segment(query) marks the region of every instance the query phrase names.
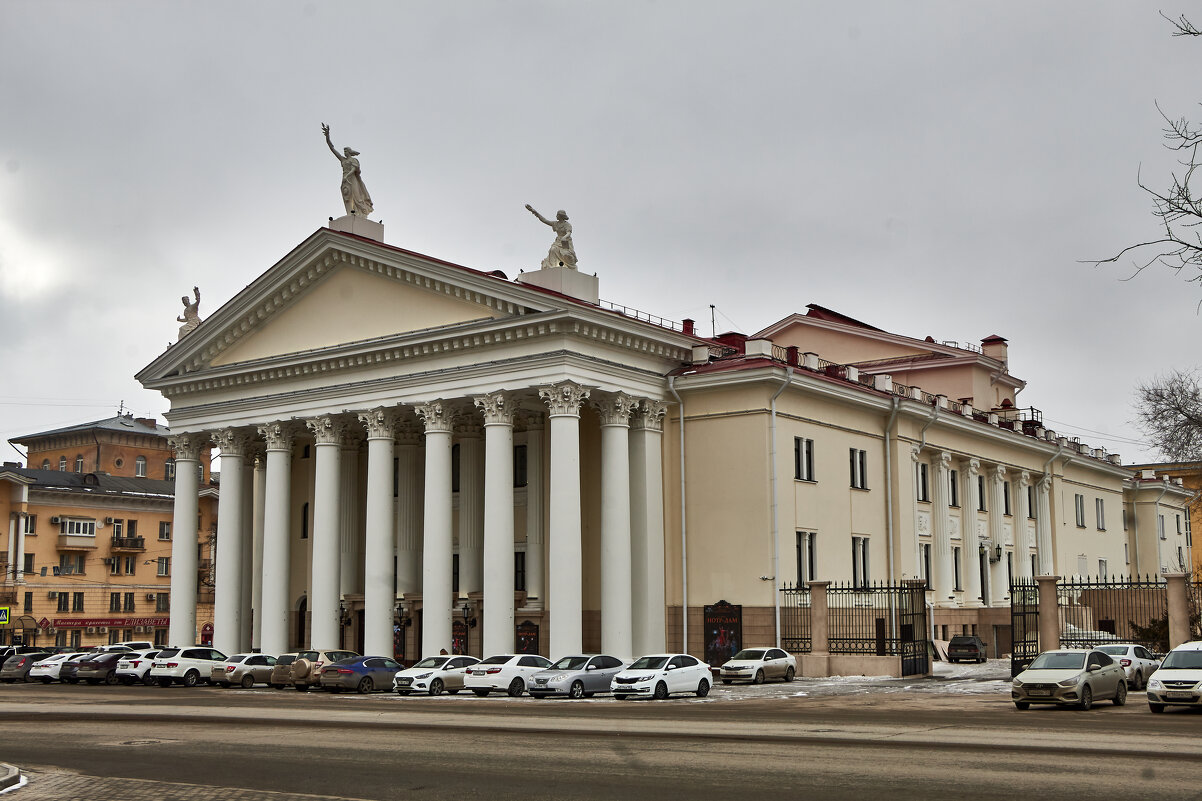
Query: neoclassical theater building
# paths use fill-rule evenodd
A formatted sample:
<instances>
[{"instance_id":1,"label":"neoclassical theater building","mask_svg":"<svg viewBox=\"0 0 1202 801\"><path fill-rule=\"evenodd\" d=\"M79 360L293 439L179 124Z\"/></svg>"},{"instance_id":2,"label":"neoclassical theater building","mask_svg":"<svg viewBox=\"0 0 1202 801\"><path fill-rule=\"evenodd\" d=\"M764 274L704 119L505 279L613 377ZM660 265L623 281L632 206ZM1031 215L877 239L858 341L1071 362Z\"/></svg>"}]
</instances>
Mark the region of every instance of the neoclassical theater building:
<instances>
[{"instance_id":1,"label":"neoclassical theater building","mask_svg":"<svg viewBox=\"0 0 1202 801\"><path fill-rule=\"evenodd\" d=\"M1001 650L1007 636L1009 579L1037 574L1158 573L1190 562L1189 491L1152 473L1126 470L1117 456L1046 429L1038 410L1016 406L1023 382L1010 374L1006 340L994 335L968 344L896 335L817 305L749 335L698 336L690 320L673 323L598 301L598 277L553 262L511 279L386 245L381 224L349 214L316 231L138 374L139 381L167 397L176 463L175 532L190 531L197 516L197 470L187 468L211 442L220 476L213 644L224 652L340 646L412 659L454 648L478 655L528 650L552 656L598 650L624 657L682 647L701 654L703 607L722 601L742 607L742 637L747 644L779 642L780 587L815 579L868 584L925 578L937 634L976 631ZM173 542L170 641L194 642L197 542L179 534Z\"/></svg>"}]
</instances>

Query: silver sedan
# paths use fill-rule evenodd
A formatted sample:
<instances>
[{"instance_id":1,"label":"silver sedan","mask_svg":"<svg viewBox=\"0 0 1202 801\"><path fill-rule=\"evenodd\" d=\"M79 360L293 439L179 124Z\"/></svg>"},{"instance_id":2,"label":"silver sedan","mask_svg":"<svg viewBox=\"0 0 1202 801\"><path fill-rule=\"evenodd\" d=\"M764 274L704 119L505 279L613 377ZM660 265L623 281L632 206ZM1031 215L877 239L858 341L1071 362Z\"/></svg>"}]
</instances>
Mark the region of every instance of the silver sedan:
<instances>
[{"instance_id":1,"label":"silver sedan","mask_svg":"<svg viewBox=\"0 0 1202 801\"><path fill-rule=\"evenodd\" d=\"M625 664L617 658L609 655L586 655L564 656L549 668L534 674L528 684L528 692L532 697L541 698L556 695L574 698L590 697L598 693L609 692L612 677L622 670Z\"/></svg>"}]
</instances>

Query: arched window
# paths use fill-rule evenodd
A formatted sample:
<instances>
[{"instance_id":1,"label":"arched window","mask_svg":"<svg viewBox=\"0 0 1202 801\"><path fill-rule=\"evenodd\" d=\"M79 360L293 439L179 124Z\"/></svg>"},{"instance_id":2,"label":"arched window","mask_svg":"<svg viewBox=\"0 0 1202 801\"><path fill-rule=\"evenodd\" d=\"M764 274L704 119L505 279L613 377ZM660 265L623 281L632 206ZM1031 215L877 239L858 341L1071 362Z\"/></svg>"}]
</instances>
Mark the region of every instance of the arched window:
<instances>
[{"instance_id":1,"label":"arched window","mask_svg":"<svg viewBox=\"0 0 1202 801\"><path fill-rule=\"evenodd\" d=\"M135 461L135 477L146 477L147 473L147 459L143 456L138 456Z\"/></svg>"},{"instance_id":2,"label":"arched window","mask_svg":"<svg viewBox=\"0 0 1202 801\"><path fill-rule=\"evenodd\" d=\"M165 464L164 469L164 480L175 480L175 463L174 459L168 459Z\"/></svg>"},{"instance_id":3,"label":"arched window","mask_svg":"<svg viewBox=\"0 0 1202 801\"><path fill-rule=\"evenodd\" d=\"M77 455L75 459L75 473L82 473L84 466L84 460L82 455Z\"/></svg>"},{"instance_id":4,"label":"arched window","mask_svg":"<svg viewBox=\"0 0 1202 801\"><path fill-rule=\"evenodd\" d=\"M65 456L60 456L59 463L59 468L58 466L59 471L66 471L67 467L67 461Z\"/></svg>"},{"instance_id":5,"label":"arched window","mask_svg":"<svg viewBox=\"0 0 1202 801\"><path fill-rule=\"evenodd\" d=\"M46 470L51 470L51 464L48 459L44 459L41 466L41 469Z\"/></svg>"}]
</instances>

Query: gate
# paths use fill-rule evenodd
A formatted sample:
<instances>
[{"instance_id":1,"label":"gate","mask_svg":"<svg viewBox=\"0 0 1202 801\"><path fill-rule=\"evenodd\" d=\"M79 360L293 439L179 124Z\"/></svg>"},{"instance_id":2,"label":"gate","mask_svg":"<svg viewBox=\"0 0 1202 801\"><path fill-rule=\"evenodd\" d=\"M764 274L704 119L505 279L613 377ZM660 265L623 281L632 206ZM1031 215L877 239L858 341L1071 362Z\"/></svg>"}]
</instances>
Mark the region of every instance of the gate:
<instances>
[{"instance_id":1,"label":"gate","mask_svg":"<svg viewBox=\"0 0 1202 801\"><path fill-rule=\"evenodd\" d=\"M923 675L929 673L929 629L926 602L926 583L923 581L905 584L901 591L901 597L899 621L899 633L902 676Z\"/></svg>"},{"instance_id":2,"label":"gate","mask_svg":"<svg viewBox=\"0 0 1202 801\"><path fill-rule=\"evenodd\" d=\"M1034 579L1020 579L1013 580L1010 585L1012 638L1011 661L1011 676L1016 676L1030 664L1040 652L1040 646L1038 638L1039 619L1038 587ZM1059 647L1059 642L1048 647Z\"/></svg>"}]
</instances>

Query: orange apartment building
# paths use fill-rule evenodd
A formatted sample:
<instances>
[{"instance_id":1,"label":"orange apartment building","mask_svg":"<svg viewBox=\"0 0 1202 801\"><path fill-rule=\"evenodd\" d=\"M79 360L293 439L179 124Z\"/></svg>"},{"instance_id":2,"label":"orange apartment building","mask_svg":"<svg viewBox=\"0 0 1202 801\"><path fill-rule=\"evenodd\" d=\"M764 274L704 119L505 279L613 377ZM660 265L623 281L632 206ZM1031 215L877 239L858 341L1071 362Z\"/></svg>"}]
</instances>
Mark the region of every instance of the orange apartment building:
<instances>
[{"instance_id":1,"label":"orange apartment building","mask_svg":"<svg viewBox=\"0 0 1202 801\"><path fill-rule=\"evenodd\" d=\"M0 622L0 644L21 643L83 647L127 640L150 640L165 645L170 617L169 603L174 495L174 458L168 442L169 431L154 420L119 414L113 418L15 438L10 442L27 449L28 468L11 461L0 466L0 515L9 522L0 535L0 600ZM199 552L198 641L212 635L212 561L215 542L218 491L210 471L210 451L200 457L200 500L196 536Z\"/></svg>"}]
</instances>

